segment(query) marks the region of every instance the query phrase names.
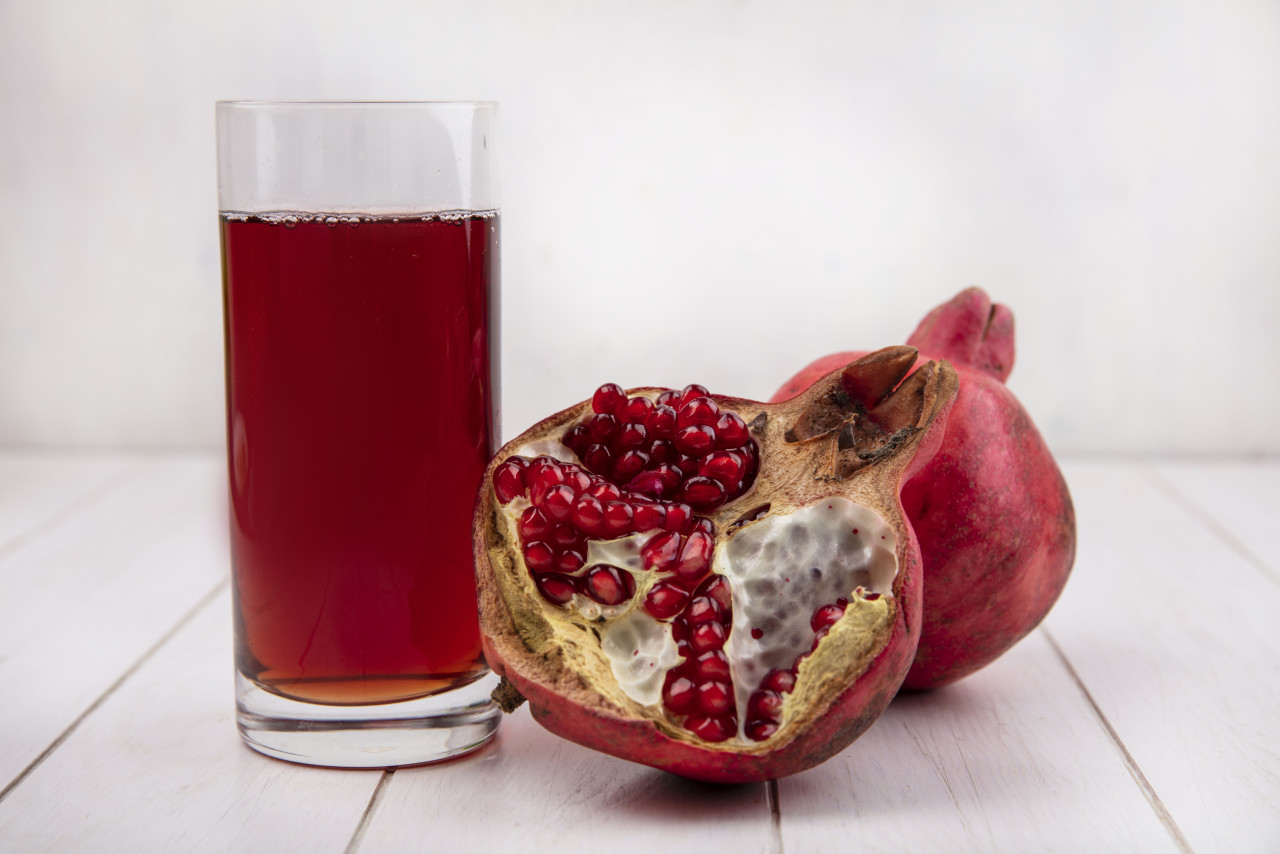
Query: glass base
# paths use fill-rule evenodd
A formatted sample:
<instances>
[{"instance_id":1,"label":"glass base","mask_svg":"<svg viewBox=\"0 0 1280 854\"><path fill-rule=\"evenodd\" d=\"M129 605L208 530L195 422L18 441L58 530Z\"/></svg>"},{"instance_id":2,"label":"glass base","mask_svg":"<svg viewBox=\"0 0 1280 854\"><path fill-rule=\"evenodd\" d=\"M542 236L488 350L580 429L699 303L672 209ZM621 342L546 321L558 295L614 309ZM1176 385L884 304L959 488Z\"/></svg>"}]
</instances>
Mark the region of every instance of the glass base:
<instances>
[{"instance_id":1,"label":"glass base","mask_svg":"<svg viewBox=\"0 0 1280 854\"><path fill-rule=\"evenodd\" d=\"M488 742L495 734L501 713L489 696L499 680L494 674L457 689L434 696L398 703L362 706L331 706L293 701L265 691L237 671L236 675L237 721L242 740L254 750L276 758L302 764L349 768L387 768L438 762L473 751Z\"/></svg>"}]
</instances>

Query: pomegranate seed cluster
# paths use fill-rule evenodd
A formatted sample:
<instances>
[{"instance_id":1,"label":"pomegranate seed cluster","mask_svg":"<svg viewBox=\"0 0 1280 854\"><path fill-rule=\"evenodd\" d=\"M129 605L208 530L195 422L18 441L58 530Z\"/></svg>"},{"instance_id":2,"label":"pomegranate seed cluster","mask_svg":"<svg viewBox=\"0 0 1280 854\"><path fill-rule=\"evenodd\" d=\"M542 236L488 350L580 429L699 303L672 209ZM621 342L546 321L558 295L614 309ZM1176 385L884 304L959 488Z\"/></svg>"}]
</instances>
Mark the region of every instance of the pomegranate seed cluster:
<instances>
[{"instance_id":1,"label":"pomegranate seed cluster","mask_svg":"<svg viewBox=\"0 0 1280 854\"><path fill-rule=\"evenodd\" d=\"M654 400L643 396L629 397L615 384L602 385L592 398L593 415L568 430L563 441L583 462L587 469L636 494L688 504L696 512L710 512L744 494L755 479L759 452L742 417L733 412L722 412L703 386L691 385L680 391L665 391Z\"/></svg>"},{"instance_id":2,"label":"pomegranate seed cluster","mask_svg":"<svg viewBox=\"0 0 1280 854\"><path fill-rule=\"evenodd\" d=\"M726 580L710 573L715 543L715 524L704 515L747 493L758 471L758 447L738 413L723 411L700 384L663 392L655 398L627 396L619 386L607 383L594 392L591 415L567 431L561 441L576 454L582 465L542 456L532 459L513 455L494 471L493 486L502 505L521 497L530 501L517 523L524 561L541 595L552 604L565 605L578 594L604 606L620 605L636 595L633 573L605 563L587 566L588 542L648 534L639 544L643 568L660 576L648 589L641 608L653 618L669 623L684 663L667 674L663 694L665 709L706 741L724 741L737 733L738 724L729 662L723 650L732 620L730 591Z\"/></svg>"}]
</instances>

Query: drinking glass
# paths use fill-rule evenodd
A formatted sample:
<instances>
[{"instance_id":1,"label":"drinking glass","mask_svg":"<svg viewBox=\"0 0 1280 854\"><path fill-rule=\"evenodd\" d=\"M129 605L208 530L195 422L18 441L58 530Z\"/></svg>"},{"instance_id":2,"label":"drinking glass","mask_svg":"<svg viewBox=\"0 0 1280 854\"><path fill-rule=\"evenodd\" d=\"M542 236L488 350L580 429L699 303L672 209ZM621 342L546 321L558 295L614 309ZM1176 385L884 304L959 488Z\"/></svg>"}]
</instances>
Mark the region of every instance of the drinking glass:
<instances>
[{"instance_id":1,"label":"drinking glass","mask_svg":"<svg viewBox=\"0 0 1280 854\"><path fill-rule=\"evenodd\" d=\"M478 626L470 531L474 496L498 436L498 206L492 160L495 105L488 103L218 102L218 178L223 275L227 439L238 727L246 744L265 754L301 763L348 767L390 767L436 761L475 749L493 737L499 713L488 697L494 680L483 661Z\"/></svg>"}]
</instances>

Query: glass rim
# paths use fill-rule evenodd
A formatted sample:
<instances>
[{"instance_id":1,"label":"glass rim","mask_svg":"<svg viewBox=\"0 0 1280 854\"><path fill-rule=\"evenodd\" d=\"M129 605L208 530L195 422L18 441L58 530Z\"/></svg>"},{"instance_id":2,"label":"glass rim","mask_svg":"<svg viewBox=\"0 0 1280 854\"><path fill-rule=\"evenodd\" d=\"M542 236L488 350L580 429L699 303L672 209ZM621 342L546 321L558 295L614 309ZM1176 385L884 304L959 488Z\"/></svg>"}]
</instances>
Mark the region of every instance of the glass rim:
<instances>
[{"instance_id":1,"label":"glass rim","mask_svg":"<svg viewBox=\"0 0 1280 854\"><path fill-rule=\"evenodd\" d=\"M428 107L459 107L472 108L481 107L490 108L497 107L499 102L495 100L343 100L339 99L295 100L223 99L215 100L216 107L243 108L358 108L362 109Z\"/></svg>"}]
</instances>

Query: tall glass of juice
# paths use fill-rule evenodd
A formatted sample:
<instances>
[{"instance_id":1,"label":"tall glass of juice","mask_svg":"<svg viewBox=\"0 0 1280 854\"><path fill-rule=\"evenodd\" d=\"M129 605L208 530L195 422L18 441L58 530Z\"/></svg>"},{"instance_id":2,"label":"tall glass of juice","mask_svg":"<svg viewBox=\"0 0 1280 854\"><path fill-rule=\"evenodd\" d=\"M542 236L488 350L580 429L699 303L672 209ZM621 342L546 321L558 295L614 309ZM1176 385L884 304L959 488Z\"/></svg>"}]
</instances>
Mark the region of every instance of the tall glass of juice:
<instances>
[{"instance_id":1,"label":"tall glass of juice","mask_svg":"<svg viewBox=\"0 0 1280 854\"><path fill-rule=\"evenodd\" d=\"M262 753L301 763L348 767L389 767L437 761L475 749L493 737L498 719L479 639L470 532L474 495L498 437L498 205L492 164L494 104L453 102L220 102L217 106L219 203L223 272L227 442L238 724L244 742Z\"/></svg>"}]
</instances>

